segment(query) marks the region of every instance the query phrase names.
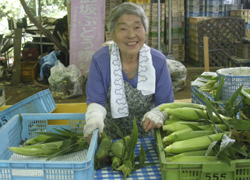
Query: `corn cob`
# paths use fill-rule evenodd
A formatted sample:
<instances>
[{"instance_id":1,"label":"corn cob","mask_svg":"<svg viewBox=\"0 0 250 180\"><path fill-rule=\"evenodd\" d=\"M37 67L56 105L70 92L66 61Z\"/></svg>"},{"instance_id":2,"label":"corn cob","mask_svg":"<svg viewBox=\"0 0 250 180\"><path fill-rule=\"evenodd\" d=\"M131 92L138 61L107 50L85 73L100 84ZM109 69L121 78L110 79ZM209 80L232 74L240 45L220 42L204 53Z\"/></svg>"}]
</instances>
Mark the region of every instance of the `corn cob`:
<instances>
[{"instance_id":1,"label":"corn cob","mask_svg":"<svg viewBox=\"0 0 250 180\"><path fill-rule=\"evenodd\" d=\"M165 125L167 125L175 123L189 123L200 124L196 122L198 121L190 121L180 120L174 119L176 120L169 120L167 119L164 124Z\"/></svg>"},{"instance_id":2,"label":"corn cob","mask_svg":"<svg viewBox=\"0 0 250 180\"><path fill-rule=\"evenodd\" d=\"M37 136L30 139L26 141L25 145L31 145L39 143L43 143L47 140L51 138L50 136L46 136L46 135L41 134Z\"/></svg>"},{"instance_id":3,"label":"corn cob","mask_svg":"<svg viewBox=\"0 0 250 180\"><path fill-rule=\"evenodd\" d=\"M17 154L25 156L42 156L47 157L57 153L60 152L62 146L64 142L65 141L56 141L54 142L44 143L31 145L19 147L8 147L9 150ZM75 152L84 149L88 147L88 144L86 140L81 138L77 140L75 144L73 144L71 145L77 148L70 149L70 148L62 154L65 154L71 152Z\"/></svg>"},{"instance_id":4,"label":"corn cob","mask_svg":"<svg viewBox=\"0 0 250 180\"><path fill-rule=\"evenodd\" d=\"M164 110L168 115L172 115L177 117L182 120L185 120L190 121L188 120L194 121L198 121L204 119L208 119L209 117L206 110L191 108L188 107L184 108L174 108L176 109L165 108L165 110ZM212 113L213 116L211 120L212 120L216 123L220 123L220 119L217 117L215 113ZM226 121L227 121L232 118L230 118L226 117L220 114L221 118Z\"/></svg>"},{"instance_id":5,"label":"corn cob","mask_svg":"<svg viewBox=\"0 0 250 180\"><path fill-rule=\"evenodd\" d=\"M183 124L180 123L180 122L176 122L171 124L165 125L161 128L165 131L169 131L173 132L183 129L190 128L188 127L190 126L186 125L187 124L193 124L191 125L201 126L205 124L201 122L185 122L183 123L187 123L185 124Z\"/></svg>"},{"instance_id":6,"label":"corn cob","mask_svg":"<svg viewBox=\"0 0 250 180\"><path fill-rule=\"evenodd\" d=\"M202 156L183 156L185 157L181 157L170 162L196 162L203 161L201 162L208 161L213 161L215 160L215 156L206 156L208 157Z\"/></svg>"},{"instance_id":7,"label":"corn cob","mask_svg":"<svg viewBox=\"0 0 250 180\"><path fill-rule=\"evenodd\" d=\"M198 137L181 141L174 142L174 143L168 146L164 149L167 153L179 153L191 151L206 149L211 143L211 140L206 136L200 136L202 137ZM220 133L216 134L209 135L210 139L211 138L215 141L216 141L220 140L223 134L224 133ZM229 134L228 132L227 134Z\"/></svg>"},{"instance_id":8,"label":"corn cob","mask_svg":"<svg viewBox=\"0 0 250 180\"><path fill-rule=\"evenodd\" d=\"M172 115L178 117L180 119L189 121L187 120L190 120L195 121L203 119L207 119L208 117L206 111L199 109L192 108L188 107L184 107L182 108L177 108L173 109L169 108L165 108L164 110L168 115Z\"/></svg>"},{"instance_id":9,"label":"corn cob","mask_svg":"<svg viewBox=\"0 0 250 180\"><path fill-rule=\"evenodd\" d=\"M191 135L188 135L189 131L190 133L191 131L192 136L196 137L199 137L194 135L197 133L192 133L193 129L192 129L189 127L185 128L177 123L177 124L164 125L163 128L165 127L165 130L172 132L167 136L163 138L163 142L166 143L178 141L180 141L180 139L187 138L187 139L191 137ZM196 126L206 131L214 131L214 125L203 125L199 126ZM225 130L229 130L227 126L223 124L216 124L219 128L225 131ZM200 132L196 134L202 134L202 132ZM196 131L198 131L197 129ZM168 127L169 126L171 127ZM175 127L172 127L173 126Z\"/></svg>"},{"instance_id":10,"label":"corn cob","mask_svg":"<svg viewBox=\"0 0 250 180\"><path fill-rule=\"evenodd\" d=\"M205 156L207 151L208 150L198 150L200 151L196 151L184 152L173 156L167 157L166 156L166 161L170 162L175 160L181 157L196 156ZM216 155L211 151L210 154L207 155L213 156Z\"/></svg>"},{"instance_id":11,"label":"corn cob","mask_svg":"<svg viewBox=\"0 0 250 180\"><path fill-rule=\"evenodd\" d=\"M48 156L59 151L59 148L62 146L63 142L64 141L58 141L54 142L41 144L37 144L28 146L18 147L8 147L9 150L17 154L25 156Z\"/></svg>"},{"instance_id":12,"label":"corn cob","mask_svg":"<svg viewBox=\"0 0 250 180\"><path fill-rule=\"evenodd\" d=\"M111 167L114 169L118 168L121 165L122 161L121 157L124 157L125 147L123 143L123 139L122 139L118 141L117 141L114 143L112 143L109 154L110 157L112 157L112 162ZM130 141L130 136L126 136L125 138L124 136L126 143L129 139Z\"/></svg>"},{"instance_id":13,"label":"corn cob","mask_svg":"<svg viewBox=\"0 0 250 180\"><path fill-rule=\"evenodd\" d=\"M102 135L97 151L95 155L94 162L94 167L95 169L99 169L111 163L111 158L108 154L109 151L112 144L112 142L107 136L104 131L102 134Z\"/></svg>"},{"instance_id":14,"label":"corn cob","mask_svg":"<svg viewBox=\"0 0 250 180\"><path fill-rule=\"evenodd\" d=\"M179 108L188 107L198 109L206 109L206 106L199 104L184 102L176 102L172 103L169 103L160 105L159 107L160 111L164 111L165 108L171 108L169 109Z\"/></svg>"},{"instance_id":15,"label":"corn cob","mask_svg":"<svg viewBox=\"0 0 250 180\"><path fill-rule=\"evenodd\" d=\"M198 137L203 136L214 134L214 131L213 130L209 130L195 131L187 129L187 130L183 132L183 130L177 131L171 134L170 135L163 138L163 143L171 143L184 140Z\"/></svg>"},{"instance_id":16,"label":"corn cob","mask_svg":"<svg viewBox=\"0 0 250 180\"><path fill-rule=\"evenodd\" d=\"M167 119L168 120L178 120L179 122L180 118L177 117L172 115L169 115Z\"/></svg>"}]
</instances>

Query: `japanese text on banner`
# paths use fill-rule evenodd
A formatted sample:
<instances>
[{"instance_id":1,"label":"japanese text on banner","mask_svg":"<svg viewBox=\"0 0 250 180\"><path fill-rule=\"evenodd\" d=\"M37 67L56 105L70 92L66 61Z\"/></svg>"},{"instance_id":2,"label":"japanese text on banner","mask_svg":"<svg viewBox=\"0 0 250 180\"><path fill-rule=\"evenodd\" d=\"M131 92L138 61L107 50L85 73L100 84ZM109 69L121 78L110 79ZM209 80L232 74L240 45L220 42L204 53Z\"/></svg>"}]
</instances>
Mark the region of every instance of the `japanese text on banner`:
<instances>
[{"instance_id":1,"label":"japanese text on banner","mask_svg":"<svg viewBox=\"0 0 250 180\"><path fill-rule=\"evenodd\" d=\"M104 30L105 12L105 0L71 0L71 19L70 42L70 64L75 64L81 71L84 76L88 75L90 63L93 55L95 51L101 48L104 41L104 34L105 28Z\"/></svg>"}]
</instances>

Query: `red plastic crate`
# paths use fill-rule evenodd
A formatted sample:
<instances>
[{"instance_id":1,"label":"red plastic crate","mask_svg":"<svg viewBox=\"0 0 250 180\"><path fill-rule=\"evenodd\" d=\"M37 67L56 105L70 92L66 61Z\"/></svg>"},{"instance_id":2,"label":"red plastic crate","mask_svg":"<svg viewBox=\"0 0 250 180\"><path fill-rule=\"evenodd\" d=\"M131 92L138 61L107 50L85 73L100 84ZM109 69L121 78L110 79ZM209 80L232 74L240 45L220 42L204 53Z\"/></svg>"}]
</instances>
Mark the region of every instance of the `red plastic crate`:
<instances>
[{"instance_id":1,"label":"red plastic crate","mask_svg":"<svg viewBox=\"0 0 250 180\"><path fill-rule=\"evenodd\" d=\"M22 57L23 61L32 60L37 60L39 55L38 54L38 49L37 48L33 48L31 49L22 51Z\"/></svg>"}]
</instances>

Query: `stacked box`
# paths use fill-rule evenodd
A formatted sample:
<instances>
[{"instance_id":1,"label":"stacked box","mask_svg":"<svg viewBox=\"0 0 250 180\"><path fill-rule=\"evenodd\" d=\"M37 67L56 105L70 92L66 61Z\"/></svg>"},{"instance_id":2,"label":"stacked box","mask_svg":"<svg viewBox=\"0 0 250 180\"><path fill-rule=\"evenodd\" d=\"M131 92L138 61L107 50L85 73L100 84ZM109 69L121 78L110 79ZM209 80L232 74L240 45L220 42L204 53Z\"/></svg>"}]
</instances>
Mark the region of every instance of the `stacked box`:
<instances>
[{"instance_id":1,"label":"stacked box","mask_svg":"<svg viewBox=\"0 0 250 180\"><path fill-rule=\"evenodd\" d=\"M236 10L243 9L243 4L224 4L224 17L229 17L230 15L230 11L232 10Z\"/></svg>"},{"instance_id":2,"label":"stacked box","mask_svg":"<svg viewBox=\"0 0 250 180\"><path fill-rule=\"evenodd\" d=\"M186 18L192 17L205 16L205 6L206 8L205 0L188 0L186 3Z\"/></svg>"},{"instance_id":3,"label":"stacked box","mask_svg":"<svg viewBox=\"0 0 250 180\"><path fill-rule=\"evenodd\" d=\"M185 29L185 49L186 57L185 61L189 61L189 56L190 58L189 52L190 42L189 31L190 27L189 20L190 17L203 17L205 16L206 4L206 0L187 0L186 3L186 12ZM193 38L192 36L191 38Z\"/></svg>"},{"instance_id":4,"label":"stacked box","mask_svg":"<svg viewBox=\"0 0 250 180\"><path fill-rule=\"evenodd\" d=\"M236 56L241 58L244 59L249 59L250 57L250 44L245 44L241 41L237 41L236 44Z\"/></svg>"},{"instance_id":5,"label":"stacked box","mask_svg":"<svg viewBox=\"0 0 250 180\"><path fill-rule=\"evenodd\" d=\"M122 3L124 1L122 0L106 0L105 3L106 8L105 9L105 41L106 41L112 40L112 38L109 32L108 33L107 25L109 16L112 9L116 6Z\"/></svg>"},{"instance_id":6,"label":"stacked box","mask_svg":"<svg viewBox=\"0 0 250 180\"><path fill-rule=\"evenodd\" d=\"M185 62L185 44L174 44L176 45L171 45L171 54L174 58L175 60L183 62L184 60ZM166 48L168 52L169 51L168 46L167 44Z\"/></svg>"},{"instance_id":7,"label":"stacked box","mask_svg":"<svg viewBox=\"0 0 250 180\"><path fill-rule=\"evenodd\" d=\"M148 44L150 47L157 48L158 46L158 3L151 3L151 10L149 20L149 27L148 40ZM160 6L160 25L161 23L160 30L160 42L163 43L164 43L164 29L165 11L165 3L161 3Z\"/></svg>"},{"instance_id":8,"label":"stacked box","mask_svg":"<svg viewBox=\"0 0 250 180\"><path fill-rule=\"evenodd\" d=\"M209 19L212 17L190 17L189 20L189 46L193 48L190 48L189 51L189 59L193 64L198 66L199 62L199 54L198 37L198 32L197 23L200 21L207 20L205 19Z\"/></svg>"},{"instance_id":9,"label":"stacked box","mask_svg":"<svg viewBox=\"0 0 250 180\"><path fill-rule=\"evenodd\" d=\"M246 37L250 39L250 29L246 29L245 32Z\"/></svg>"},{"instance_id":10,"label":"stacked box","mask_svg":"<svg viewBox=\"0 0 250 180\"><path fill-rule=\"evenodd\" d=\"M166 31L165 35L166 43L166 48L169 53L169 41L171 38L171 54L174 58L176 60L180 61L184 61L185 59L185 19L184 0L171 0L171 25L169 22L169 5L168 1L165 1L166 15ZM171 34L169 34L169 26L171 26Z\"/></svg>"},{"instance_id":11,"label":"stacked box","mask_svg":"<svg viewBox=\"0 0 250 180\"><path fill-rule=\"evenodd\" d=\"M245 20L245 24L246 34L248 33L248 29L250 29L250 9L239 9L237 10L231 10L230 12L230 16L233 17L237 17Z\"/></svg>"},{"instance_id":12,"label":"stacked box","mask_svg":"<svg viewBox=\"0 0 250 180\"><path fill-rule=\"evenodd\" d=\"M206 16L213 17L223 17L224 13L224 1L222 0L207 0L206 3Z\"/></svg>"}]
</instances>

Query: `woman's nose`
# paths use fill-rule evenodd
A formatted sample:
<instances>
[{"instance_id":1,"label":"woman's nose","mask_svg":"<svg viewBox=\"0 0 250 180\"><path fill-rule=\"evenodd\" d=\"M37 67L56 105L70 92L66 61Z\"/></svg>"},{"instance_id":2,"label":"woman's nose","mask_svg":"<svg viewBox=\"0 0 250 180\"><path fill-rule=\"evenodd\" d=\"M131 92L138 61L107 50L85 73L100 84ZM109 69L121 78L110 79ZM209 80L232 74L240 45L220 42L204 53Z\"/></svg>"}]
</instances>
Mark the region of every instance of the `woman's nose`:
<instances>
[{"instance_id":1,"label":"woman's nose","mask_svg":"<svg viewBox=\"0 0 250 180\"><path fill-rule=\"evenodd\" d=\"M128 32L128 33L127 37L130 38L134 38L135 37L135 33L133 29L131 27Z\"/></svg>"}]
</instances>

